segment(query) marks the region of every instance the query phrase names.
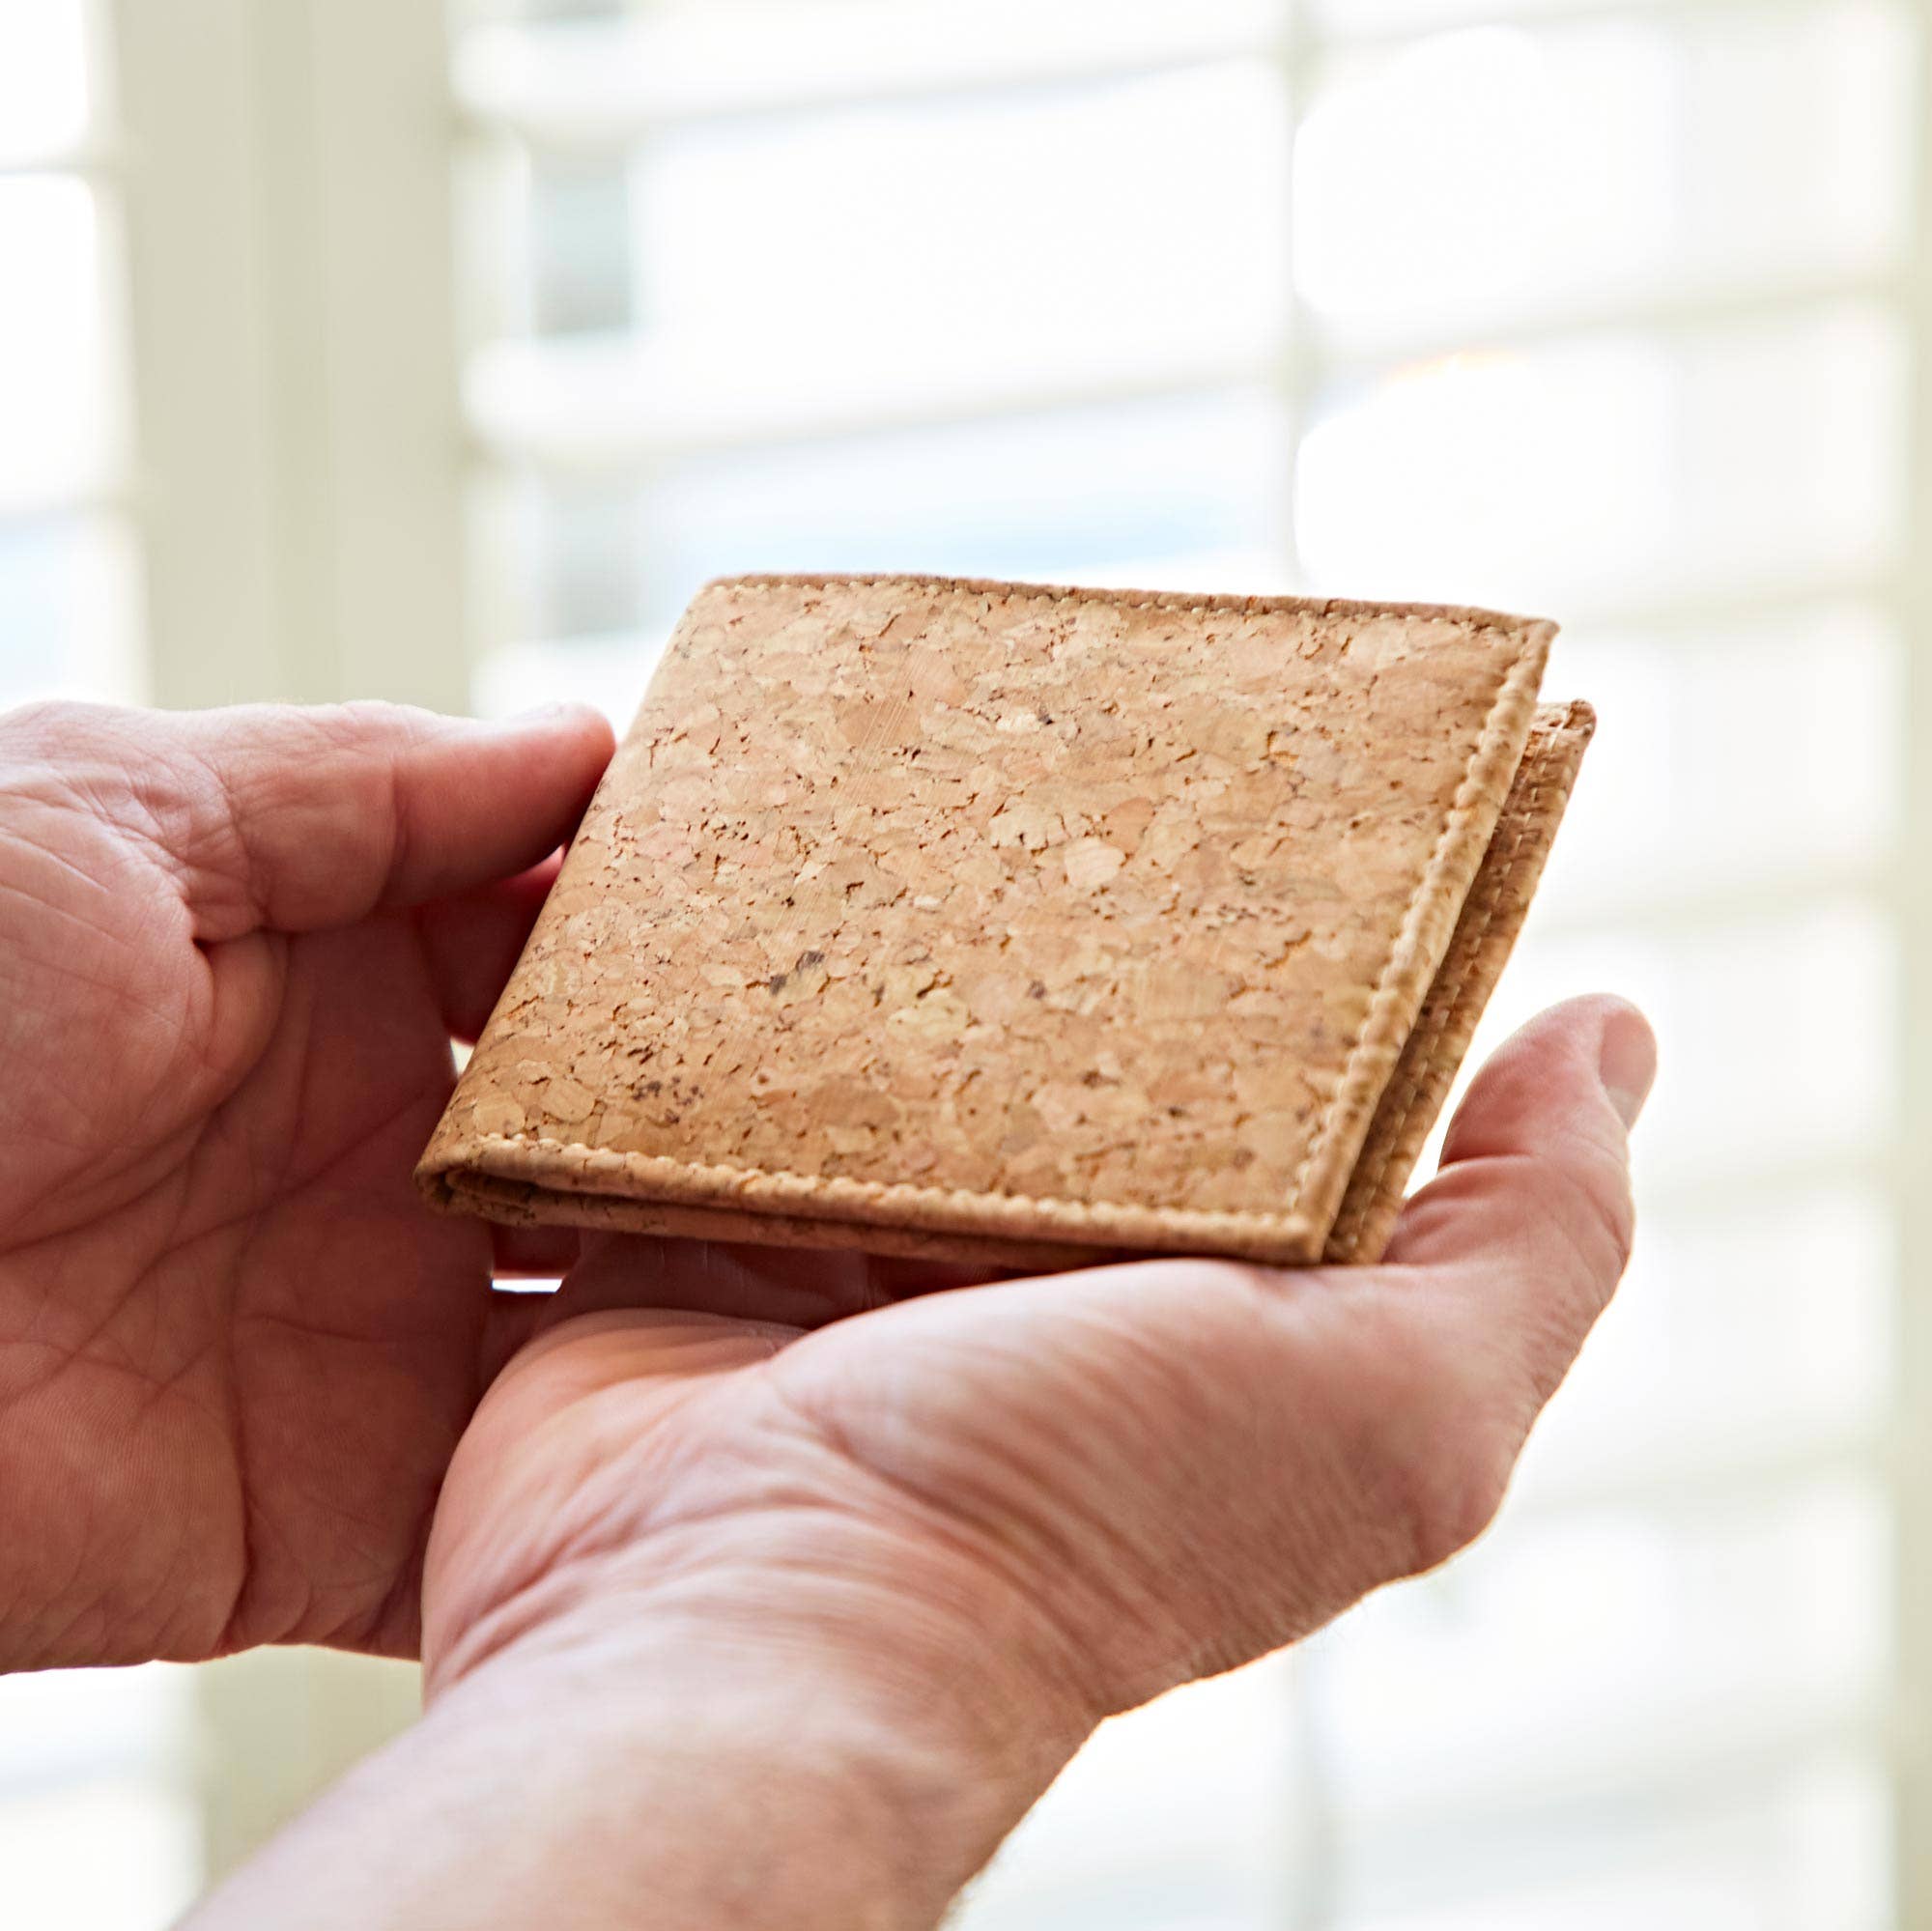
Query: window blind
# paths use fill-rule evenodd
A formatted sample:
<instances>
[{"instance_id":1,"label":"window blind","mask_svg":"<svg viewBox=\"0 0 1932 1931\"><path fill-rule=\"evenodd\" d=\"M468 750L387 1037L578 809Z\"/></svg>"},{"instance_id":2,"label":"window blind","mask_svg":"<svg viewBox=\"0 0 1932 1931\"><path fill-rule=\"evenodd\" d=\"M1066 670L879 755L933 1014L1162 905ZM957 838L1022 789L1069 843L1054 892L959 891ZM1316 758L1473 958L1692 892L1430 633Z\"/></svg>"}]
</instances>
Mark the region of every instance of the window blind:
<instances>
[{"instance_id":1,"label":"window blind","mask_svg":"<svg viewBox=\"0 0 1932 1931\"><path fill-rule=\"evenodd\" d=\"M1896 718L1912 663L1899 549L1913 496L1906 424L1921 330L1910 296L1918 8L1904 5L1432 0L1193 7L668 5L497 11L459 35L453 80L469 154L472 329L465 372L479 543L498 560L476 640L479 688L494 705L574 688L626 713L675 611L703 577L732 569L916 568L1170 586L1467 599L1564 618L1552 682L1598 702L1604 724L1547 892L1483 1043L1549 997L1607 983L1649 1005L1666 1069L1638 1148L1647 1221L1627 1290L1533 1448L1503 1527L1443 1576L1388 1594L1302 1651L1110 1725L1007 1850L964 1916L980 1931L1054 1927L1870 1926L1903 1923L1892 1576L1917 1491L1891 1455L1904 1184L1894 1166L1904 774Z\"/></svg>"},{"instance_id":2,"label":"window blind","mask_svg":"<svg viewBox=\"0 0 1932 1931\"><path fill-rule=\"evenodd\" d=\"M1527 1462L1504 1525L1444 1575L1387 1595L1304 1649L1107 1726L967 1905L970 1926L1460 1931L1464 1926L1899 1927L1928 1910L1918 1746L1897 1715L1923 1687L1925 1325L1906 1286L1923 1265L1914 1173L1932 1043L1901 996L1932 947L1920 886L1932 827L1908 753L1926 714L1921 591L1925 163L1912 125L1925 12L1909 0L725 0L458 6L445 46L435 8L294 8L190 44L162 0L113 15L66 1L0 12L0 695L455 695L499 709L577 692L628 713L673 616L701 579L730 569L906 568L1179 587L1470 599L1563 618L1551 687L1596 699L1605 723L1536 916L1483 1044L1548 997L1605 983L1644 1000L1662 1033L1665 1071L1638 1147L1646 1220L1631 1279ZM185 1895L211 1795L191 1762L198 1722L242 1782L258 1732L165 1671L0 1684L0 1832L13 1873L85 1871L101 1892L57 1914L104 1931L159 1925ZM457 500L468 518L469 636L440 601ZM457 257L453 328L422 236L446 213ZM139 139L125 139L103 27L120 26ZM255 304L263 288L317 291L295 336ZM114 1870L60 1848L111 1829L133 1850ZM180 318L204 321L221 355L160 355ZM401 576L362 541L373 526L428 562ZM459 402L464 451L441 444L440 384ZM121 283L145 261L128 356ZM239 156L266 214L230 205Z\"/></svg>"}]
</instances>

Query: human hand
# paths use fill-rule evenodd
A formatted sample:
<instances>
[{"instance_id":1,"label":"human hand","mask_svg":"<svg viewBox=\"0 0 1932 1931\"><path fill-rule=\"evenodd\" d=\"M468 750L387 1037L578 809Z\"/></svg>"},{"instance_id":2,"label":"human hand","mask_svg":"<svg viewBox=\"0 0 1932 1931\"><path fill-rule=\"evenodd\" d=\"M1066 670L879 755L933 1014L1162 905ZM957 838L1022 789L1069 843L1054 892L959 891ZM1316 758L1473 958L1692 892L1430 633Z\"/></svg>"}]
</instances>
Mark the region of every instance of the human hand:
<instances>
[{"instance_id":1,"label":"human hand","mask_svg":"<svg viewBox=\"0 0 1932 1931\"><path fill-rule=\"evenodd\" d=\"M311 712L260 708L176 715L49 705L0 718L0 1667L202 1657L262 1641L314 1641L413 1654L422 1542L446 1462L490 1373L493 1241L487 1229L424 1213L410 1175L451 1087L450 1035L473 1036L500 989L549 881L545 859L572 828L611 749L609 729L590 713L561 711L497 728L370 704ZM498 1250L502 1264L568 1261L568 1241L537 1254Z\"/></svg>"},{"instance_id":2,"label":"human hand","mask_svg":"<svg viewBox=\"0 0 1932 1931\"><path fill-rule=\"evenodd\" d=\"M925 1928L1103 1717L1300 1637L1378 1585L1443 1561L1490 1521L1526 1434L1615 1287L1632 1236L1625 1143L1655 1065L1648 1028L1630 1008L1600 998L1556 1008L1520 1033L1477 1079L1449 1135L1442 1173L1409 1204L1383 1265L1299 1272L1169 1259L903 1299L804 1333L825 1315L883 1301L907 1283L855 1260L663 1243L605 1242L588 1256L482 1406L452 1463L432 1538L424 1597L431 1708L426 1722L345 1785L229 1893L211 1923L248 1922L270 1898L310 1897L316 1922L620 1924L648 1897L656 1923Z\"/></svg>"}]
</instances>

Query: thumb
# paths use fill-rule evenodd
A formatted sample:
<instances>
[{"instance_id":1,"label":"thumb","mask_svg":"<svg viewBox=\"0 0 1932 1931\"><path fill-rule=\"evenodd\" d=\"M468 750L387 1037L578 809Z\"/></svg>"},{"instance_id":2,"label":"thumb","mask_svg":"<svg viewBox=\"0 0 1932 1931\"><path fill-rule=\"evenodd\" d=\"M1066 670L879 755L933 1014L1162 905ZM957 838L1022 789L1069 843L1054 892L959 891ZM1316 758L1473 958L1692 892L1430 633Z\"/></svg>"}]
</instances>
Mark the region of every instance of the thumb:
<instances>
[{"instance_id":1,"label":"thumb","mask_svg":"<svg viewBox=\"0 0 1932 1931\"><path fill-rule=\"evenodd\" d=\"M138 834L177 877L202 942L235 939L260 928L298 932L353 923L383 904L417 904L508 877L536 863L569 836L611 753L610 725L586 708L561 706L503 724L486 724L382 702L325 707L255 706L173 715L79 705L48 707L35 724L78 790Z\"/></svg>"},{"instance_id":2,"label":"thumb","mask_svg":"<svg viewBox=\"0 0 1932 1931\"><path fill-rule=\"evenodd\" d=\"M1305 1634L1378 1585L1446 1560L1493 1516L1528 1429L1614 1287L1631 1238L1624 1127L1649 1081L1649 1032L1630 1007L1598 999L1560 1008L1523 1032L1478 1080L1452 1134L1447 1171L1410 1208L1390 1261L1374 1268L1278 1270L1196 1261L1157 1261L938 1294L878 1311L797 1341L763 1370L786 1407L833 1445L852 1502L895 1515L913 1534L967 1550L1019 1592L1050 1654L1100 1713L1136 1703L1181 1680L1242 1662Z\"/></svg>"},{"instance_id":3,"label":"thumb","mask_svg":"<svg viewBox=\"0 0 1932 1931\"><path fill-rule=\"evenodd\" d=\"M1628 1136L1648 1095L1657 1065L1655 1040L1642 1014L1622 1000L1600 996L1572 1001L1540 1015L1508 1040L1474 1081L1446 1136L1440 1174L1406 1205L1384 1257L1387 1265L1429 1272L1431 1313L1452 1328L1457 1346L1509 1351L1537 1407L1554 1390L1615 1288L1629 1258L1635 1224L1628 1165Z\"/></svg>"}]
</instances>

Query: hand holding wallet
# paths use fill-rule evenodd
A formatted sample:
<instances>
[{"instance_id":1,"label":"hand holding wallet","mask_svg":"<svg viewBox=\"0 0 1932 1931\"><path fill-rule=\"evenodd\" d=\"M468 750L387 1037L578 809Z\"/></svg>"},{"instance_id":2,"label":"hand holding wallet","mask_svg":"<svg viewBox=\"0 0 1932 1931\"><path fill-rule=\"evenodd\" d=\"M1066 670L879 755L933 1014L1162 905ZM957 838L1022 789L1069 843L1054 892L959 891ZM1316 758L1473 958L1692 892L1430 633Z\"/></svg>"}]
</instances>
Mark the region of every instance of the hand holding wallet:
<instances>
[{"instance_id":1,"label":"hand holding wallet","mask_svg":"<svg viewBox=\"0 0 1932 1931\"><path fill-rule=\"evenodd\" d=\"M485 1216L786 1245L838 1246L1041 1269L1135 1251L1213 1253L1282 1264L1373 1260L1526 911L1593 725L1588 707L1537 708L1551 625L1466 609L1110 592L887 576L731 580L707 586L687 611L418 1171L432 1202Z\"/></svg>"}]
</instances>

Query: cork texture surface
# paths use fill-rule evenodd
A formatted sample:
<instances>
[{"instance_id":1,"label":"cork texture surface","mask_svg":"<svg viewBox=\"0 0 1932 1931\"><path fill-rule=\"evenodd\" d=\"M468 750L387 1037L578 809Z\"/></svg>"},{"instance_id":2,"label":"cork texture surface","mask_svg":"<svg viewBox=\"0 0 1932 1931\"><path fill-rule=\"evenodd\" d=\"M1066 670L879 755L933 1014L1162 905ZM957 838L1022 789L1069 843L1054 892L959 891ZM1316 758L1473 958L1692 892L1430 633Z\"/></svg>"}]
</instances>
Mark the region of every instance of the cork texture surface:
<instances>
[{"instance_id":1,"label":"cork texture surface","mask_svg":"<svg viewBox=\"0 0 1932 1931\"><path fill-rule=\"evenodd\" d=\"M1539 710L1520 764L1477 878L1464 900L1452 940L1376 1111L1325 1247L1324 1260L1335 1263L1372 1263L1381 1257L1404 1202L1406 1183L1470 1045L1476 1027L1520 934L1595 727L1594 712L1581 702Z\"/></svg>"},{"instance_id":2,"label":"cork texture surface","mask_svg":"<svg viewBox=\"0 0 1932 1931\"><path fill-rule=\"evenodd\" d=\"M1321 1259L1379 1104L1414 1030L1524 754L1550 626L1476 611L1278 600L1202 599L895 578L742 580L709 586L687 611L422 1164L431 1199L505 1218L546 1218L794 1239L986 1259L1106 1250L1219 1252L1292 1264Z\"/></svg>"}]
</instances>

